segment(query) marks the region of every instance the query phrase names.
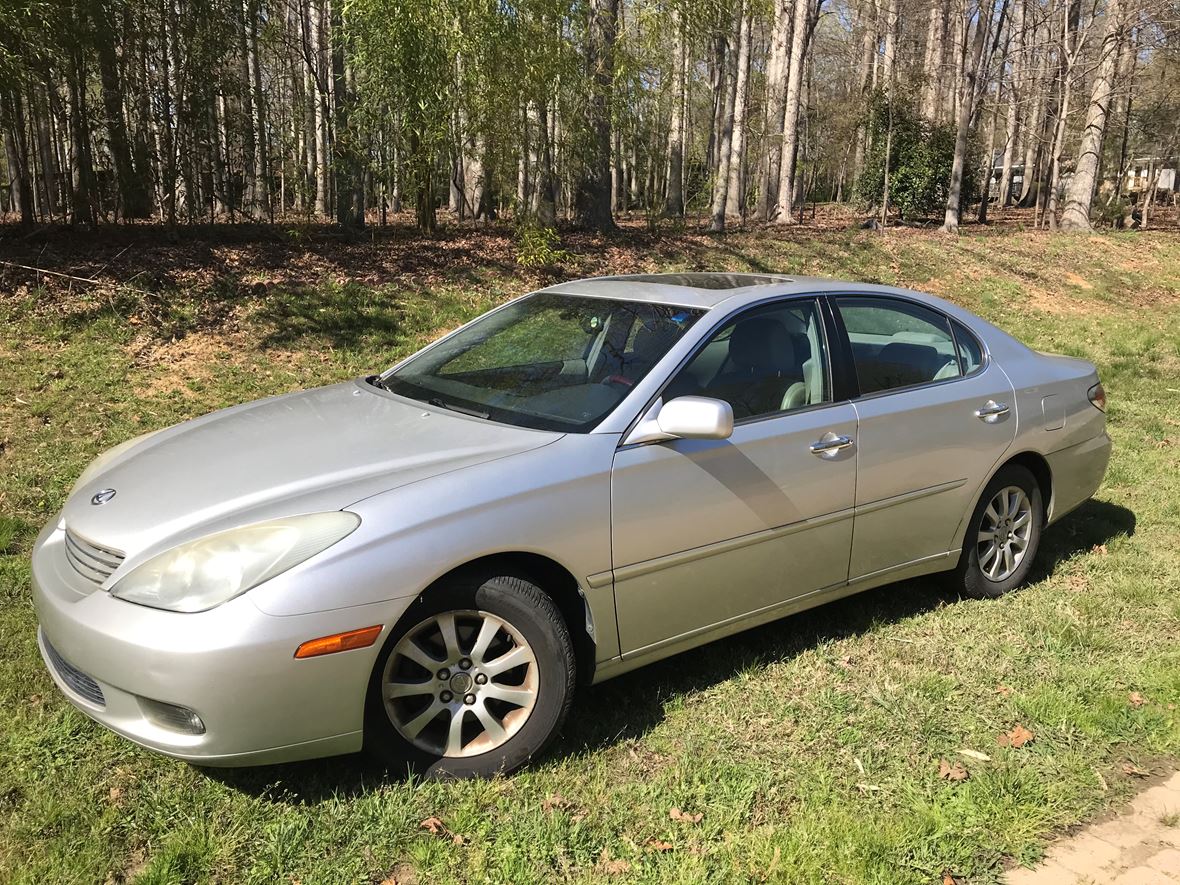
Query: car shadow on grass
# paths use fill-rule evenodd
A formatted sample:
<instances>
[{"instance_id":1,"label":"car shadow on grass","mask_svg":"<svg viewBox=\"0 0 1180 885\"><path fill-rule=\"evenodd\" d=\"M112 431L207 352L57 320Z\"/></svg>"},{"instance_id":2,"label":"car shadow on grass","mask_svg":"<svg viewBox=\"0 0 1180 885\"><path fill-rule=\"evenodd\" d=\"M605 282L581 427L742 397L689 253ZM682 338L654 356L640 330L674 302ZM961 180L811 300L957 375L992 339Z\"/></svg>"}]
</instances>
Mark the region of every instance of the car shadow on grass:
<instances>
[{"instance_id":1,"label":"car shadow on grass","mask_svg":"<svg viewBox=\"0 0 1180 885\"><path fill-rule=\"evenodd\" d=\"M879 625L897 622L956 602L959 598L944 575L935 575L892 584L843 599L729 637L641 668L600 685L581 690L559 739L544 755L548 758L589 754L622 742L641 738L664 719L667 704L678 696L718 684L749 668L787 660L815 646L869 632ZM207 775L233 789L285 804L311 804L327 799L364 795L379 786L406 779L402 772L387 770L362 753L348 756L244 769L205 769ZM1132 511L1106 501L1089 500L1045 532L1030 578L1034 582L1050 577L1061 563L1120 536L1131 536L1137 522Z\"/></svg>"}]
</instances>

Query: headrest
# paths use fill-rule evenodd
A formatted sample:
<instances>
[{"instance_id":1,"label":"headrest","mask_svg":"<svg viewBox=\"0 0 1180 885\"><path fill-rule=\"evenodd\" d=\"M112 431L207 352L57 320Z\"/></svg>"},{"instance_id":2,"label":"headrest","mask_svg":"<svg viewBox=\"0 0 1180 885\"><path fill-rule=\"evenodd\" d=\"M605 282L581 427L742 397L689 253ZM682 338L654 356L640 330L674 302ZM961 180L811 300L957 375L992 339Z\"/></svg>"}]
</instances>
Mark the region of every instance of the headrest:
<instances>
[{"instance_id":1,"label":"headrest","mask_svg":"<svg viewBox=\"0 0 1180 885\"><path fill-rule=\"evenodd\" d=\"M878 358L880 362L913 367L922 371L934 368L936 363L940 364L943 360L936 349L930 346L905 342L891 342L882 348Z\"/></svg>"},{"instance_id":2,"label":"headrest","mask_svg":"<svg viewBox=\"0 0 1180 885\"><path fill-rule=\"evenodd\" d=\"M671 347L680 333L680 329L675 323L665 320L656 320L649 323L641 321L641 327L636 331L632 347L634 354L650 359L659 359Z\"/></svg>"},{"instance_id":3,"label":"headrest","mask_svg":"<svg viewBox=\"0 0 1180 885\"><path fill-rule=\"evenodd\" d=\"M768 317L753 317L737 323L731 335L729 349L730 358L741 368L762 371L781 372L796 369L794 349L790 335L778 320Z\"/></svg>"}]
</instances>

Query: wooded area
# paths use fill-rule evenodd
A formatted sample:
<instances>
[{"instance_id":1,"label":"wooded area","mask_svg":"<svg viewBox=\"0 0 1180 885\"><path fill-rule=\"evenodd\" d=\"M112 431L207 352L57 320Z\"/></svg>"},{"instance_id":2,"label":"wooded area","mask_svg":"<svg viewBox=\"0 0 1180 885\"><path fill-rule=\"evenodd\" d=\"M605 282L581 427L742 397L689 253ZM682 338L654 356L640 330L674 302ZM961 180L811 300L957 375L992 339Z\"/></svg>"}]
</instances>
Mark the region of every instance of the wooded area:
<instances>
[{"instance_id":1,"label":"wooded area","mask_svg":"<svg viewBox=\"0 0 1180 885\"><path fill-rule=\"evenodd\" d=\"M545 229L561 221L608 231L619 213L698 218L716 232L738 222L801 223L816 201L852 201L883 222L941 217L946 230L1010 204L1034 208L1038 226L1077 228L1123 221L1135 201L1143 220L1180 148L1180 4L1173 0L86 0L0 0L0 208L29 226L54 222L84 225L152 219L170 224L333 220L347 227L384 223L405 204L423 230L432 231L440 208L476 222L502 216Z\"/></svg>"}]
</instances>

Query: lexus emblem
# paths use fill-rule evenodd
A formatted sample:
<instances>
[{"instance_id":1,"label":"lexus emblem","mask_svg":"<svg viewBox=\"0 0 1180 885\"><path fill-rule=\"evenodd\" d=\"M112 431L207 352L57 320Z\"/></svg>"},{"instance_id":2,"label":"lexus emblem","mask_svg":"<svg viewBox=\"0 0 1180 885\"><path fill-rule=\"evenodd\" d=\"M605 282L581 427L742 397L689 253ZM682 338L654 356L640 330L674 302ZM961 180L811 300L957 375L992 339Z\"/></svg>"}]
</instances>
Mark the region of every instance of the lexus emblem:
<instances>
[{"instance_id":1,"label":"lexus emblem","mask_svg":"<svg viewBox=\"0 0 1180 885\"><path fill-rule=\"evenodd\" d=\"M99 491L94 494L91 499L91 504L96 506L105 504L115 497L117 491L112 488L107 488Z\"/></svg>"}]
</instances>

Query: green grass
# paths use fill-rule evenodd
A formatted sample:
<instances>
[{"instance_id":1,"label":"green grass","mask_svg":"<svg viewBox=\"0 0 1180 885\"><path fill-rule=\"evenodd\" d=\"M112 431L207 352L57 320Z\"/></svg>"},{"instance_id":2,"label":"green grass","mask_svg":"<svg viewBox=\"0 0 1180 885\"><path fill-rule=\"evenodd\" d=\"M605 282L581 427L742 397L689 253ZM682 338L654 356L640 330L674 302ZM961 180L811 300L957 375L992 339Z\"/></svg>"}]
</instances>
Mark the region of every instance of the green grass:
<instances>
[{"instance_id":1,"label":"green grass","mask_svg":"<svg viewBox=\"0 0 1180 885\"><path fill-rule=\"evenodd\" d=\"M995 882L1008 862L1035 862L1050 834L1121 800L1137 787L1122 766L1164 771L1180 760L1180 253L1180 240L1150 233L1071 238L1012 232L947 239L929 233L831 233L787 239L757 232L719 240L690 236L624 242L609 259L588 248L570 257L572 272L701 269L787 270L895 282L936 290L1041 348L1095 359L1108 390L1114 458L1098 498L1048 532L1031 586L999 601L960 601L933 579L892 585L703 648L585 691L554 750L519 776L480 783L404 783L353 757L221 774L153 756L96 726L61 699L36 654L27 558L33 539L92 456L123 439L221 406L372 371L536 281L504 265L371 285L327 278L276 284L248 298L228 279L162 293L0 293L0 754L0 882L382 882L590 880L661 881L939 882L945 870L974 883ZM1036 734L1022 749L999 746L998 737L1019 724ZM964 764L971 776L958 784L938 777L941 758ZM698 824L670 819L671 808L704 815ZM419 825L433 815L459 840Z\"/></svg>"}]
</instances>

